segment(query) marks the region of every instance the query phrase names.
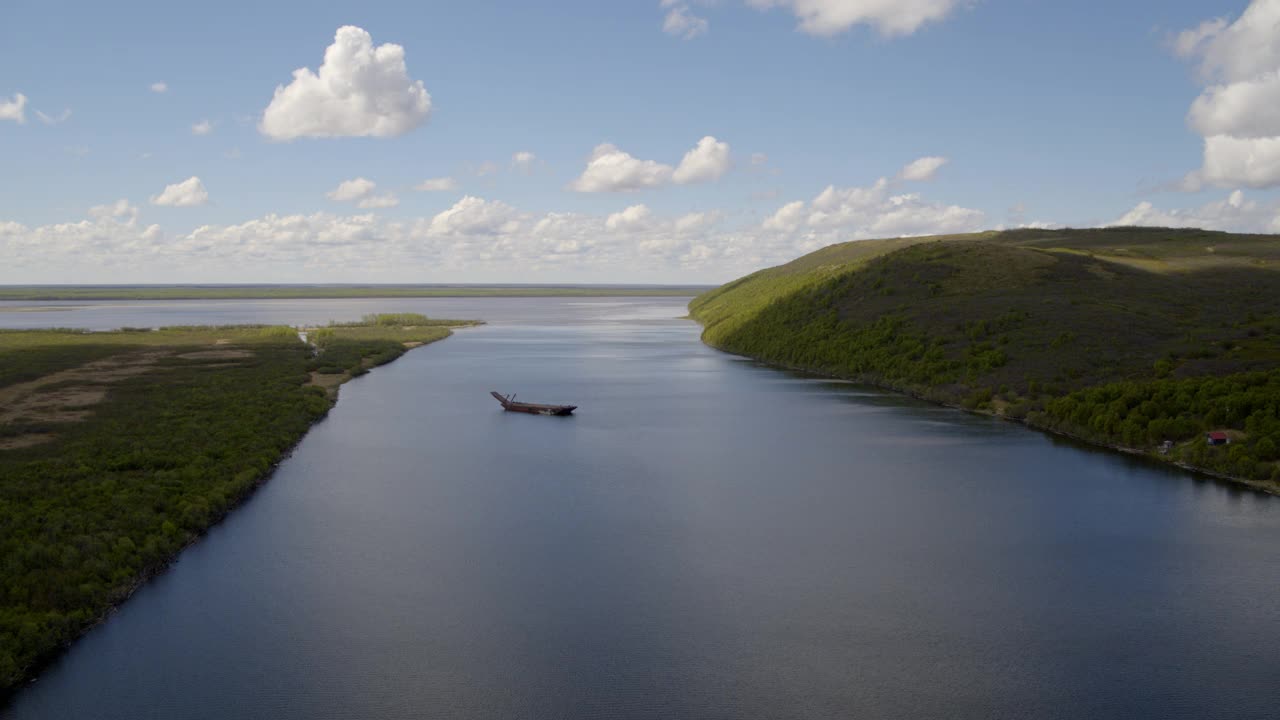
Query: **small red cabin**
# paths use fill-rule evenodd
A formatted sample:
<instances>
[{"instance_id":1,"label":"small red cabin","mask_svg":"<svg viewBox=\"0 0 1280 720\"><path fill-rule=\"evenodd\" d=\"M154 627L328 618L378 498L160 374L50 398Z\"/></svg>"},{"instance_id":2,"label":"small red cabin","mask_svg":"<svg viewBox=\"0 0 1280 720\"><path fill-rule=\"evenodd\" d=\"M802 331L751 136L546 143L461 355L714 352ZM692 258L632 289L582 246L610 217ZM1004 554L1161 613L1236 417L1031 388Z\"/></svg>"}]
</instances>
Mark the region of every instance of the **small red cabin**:
<instances>
[{"instance_id":1,"label":"small red cabin","mask_svg":"<svg viewBox=\"0 0 1280 720\"><path fill-rule=\"evenodd\" d=\"M1222 431L1213 431L1206 434L1207 444L1213 446L1226 445L1230 443L1230 439L1227 433Z\"/></svg>"}]
</instances>

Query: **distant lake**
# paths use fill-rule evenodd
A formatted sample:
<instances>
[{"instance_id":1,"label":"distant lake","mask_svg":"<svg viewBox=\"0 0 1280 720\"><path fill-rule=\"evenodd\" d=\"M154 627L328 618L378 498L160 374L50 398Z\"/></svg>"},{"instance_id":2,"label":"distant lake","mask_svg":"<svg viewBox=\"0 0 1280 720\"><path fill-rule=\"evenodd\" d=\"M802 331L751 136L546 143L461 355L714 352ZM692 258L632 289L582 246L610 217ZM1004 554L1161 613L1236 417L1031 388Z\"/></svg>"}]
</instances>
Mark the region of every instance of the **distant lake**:
<instances>
[{"instance_id":1,"label":"distant lake","mask_svg":"<svg viewBox=\"0 0 1280 720\"><path fill-rule=\"evenodd\" d=\"M90 303L70 312L0 313L0 326L108 327L251 322L306 324L388 310L490 320L344 385L339 403L258 493L0 711L8 719L645 718L1276 718L1280 661L1280 500L1122 456L1062 442L1019 426L937 407L858 385L800 377L701 346L682 299L420 299ZM487 392L516 392L524 400L580 405L571 419L504 414Z\"/></svg>"}]
</instances>

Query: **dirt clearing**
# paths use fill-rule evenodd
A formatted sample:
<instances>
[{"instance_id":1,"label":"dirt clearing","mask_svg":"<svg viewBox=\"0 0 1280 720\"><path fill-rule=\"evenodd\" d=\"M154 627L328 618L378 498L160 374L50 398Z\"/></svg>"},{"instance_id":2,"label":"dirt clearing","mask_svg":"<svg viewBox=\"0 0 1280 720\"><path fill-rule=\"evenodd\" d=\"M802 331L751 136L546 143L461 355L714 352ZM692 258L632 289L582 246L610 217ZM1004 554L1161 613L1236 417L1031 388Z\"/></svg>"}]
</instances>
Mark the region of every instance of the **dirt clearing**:
<instances>
[{"instance_id":1,"label":"dirt clearing","mask_svg":"<svg viewBox=\"0 0 1280 720\"><path fill-rule=\"evenodd\" d=\"M133 377L152 371L159 359L171 354L163 350L114 356L88 363L79 367L50 374L32 381L0 388L0 424L19 422L29 423L72 422L83 420L91 412L91 408L105 398L108 390L103 385ZM27 447L51 440L53 435L46 433L30 433L0 440L0 450Z\"/></svg>"}]
</instances>

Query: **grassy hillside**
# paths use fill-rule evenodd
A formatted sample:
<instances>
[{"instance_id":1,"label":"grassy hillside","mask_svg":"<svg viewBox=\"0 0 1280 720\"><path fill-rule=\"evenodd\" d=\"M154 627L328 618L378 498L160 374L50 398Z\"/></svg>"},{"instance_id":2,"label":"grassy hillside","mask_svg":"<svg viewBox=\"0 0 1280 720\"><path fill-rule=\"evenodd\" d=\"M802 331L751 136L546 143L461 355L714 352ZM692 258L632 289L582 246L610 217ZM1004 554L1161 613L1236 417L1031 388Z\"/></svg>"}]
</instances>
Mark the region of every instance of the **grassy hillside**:
<instances>
[{"instance_id":1,"label":"grassy hillside","mask_svg":"<svg viewBox=\"0 0 1280 720\"><path fill-rule=\"evenodd\" d=\"M332 405L338 384L417 345L448 337L452 322L402 315L369 317L365 323L324 328L315 349L302 343L293 329L285 327L197 327L93 333L78 331L0 331L0 512L0 698L157 571L265 480L279 460Z\"/></svg>"},{"instance_id":2,"label":"grassy hillside","mask_svg":"<svg viewBox=\"0 0 1280 720\"><path fill-rule=\"evenodd\" d=\"M1161 458L1248 480L1280 483L1280 237L1234 235L1196 230L1119 228L1091 230L1021 231L845 243L754 274L697 297L690 305L692 316L705 325L704 340L715 347L772 362L865 381L942 402L990 412L1099 443L1135 448ZM1204 432L1226 429L1234 440L1228 447L1207 447Z\"/></svg>"}]
</instances>

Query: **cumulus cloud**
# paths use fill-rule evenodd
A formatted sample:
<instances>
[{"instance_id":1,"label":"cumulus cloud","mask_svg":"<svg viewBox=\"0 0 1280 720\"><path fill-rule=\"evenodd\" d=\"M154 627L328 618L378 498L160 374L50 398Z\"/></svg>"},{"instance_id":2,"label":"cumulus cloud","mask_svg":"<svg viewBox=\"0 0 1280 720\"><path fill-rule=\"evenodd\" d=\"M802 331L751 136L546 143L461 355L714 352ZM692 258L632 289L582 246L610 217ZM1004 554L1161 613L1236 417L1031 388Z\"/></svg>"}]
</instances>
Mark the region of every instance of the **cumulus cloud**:
<instances>
[{"instance_id":1,"label":"cumulus cloud","mask_svg":"<svg viewBox=\"0 0 1280 720\"><path fill-rule=\"evenodd\" d=\"M678 184L685 184L714 181L723 176L730 167L730 148L727 143L719 141L714 137L706 136L700 140L696 146L684 155L683 159L672 175L673 181Z\"/></svg>"},{"instance_id":2,"label":"cumulus cloud","mask_svg":"<svg viewBox=\"0 0 1280 720\"><path fill-rule=\"evenodd\" d=\"M626 192L663 186L671 183L686 184L712 181L721 177L731 166L729 145L707 135L692 149L686 153L677 167L651 160L641 160L611 144L601 144L595 148L582 174L568 186L580 192Z\"/></svg>"},{"instance_id":3,"label":"cumulus cloud","mask_svg":"<svg viewBox=\"0 0 1280 720\"><path fill-rule=\"evenodd\" d=\"M1258 188L1280 186L1280 0L1254 0L1234 23L1221 18L1207 21L1178 35L1173 42L1175 53L1198 62L1198 74L1206 86L1188 112L1187 123L1204 138L1203 166L1183 180L1185 189L1195 190L1206 184L1228 187L1243 186Z\"/></svg>"},{"instance_id":4,"label":"cumulus cloud","mask_svg":"<svg viewBox=\"0 0 1280 720\"><path fill-rule=\"evenodd\" d=\"M0 120L11 120L21 124L25 124L25 107L28 99L25 95L19 92L14 95L11 100L0 97Z\"/></svg>"},{"instance_id":5,"label":"cumulus cloud","mask_svg":"<svg viewBox=\"0 0 1280 720\"><path fill-rule=\"evenodd\" d=\"M650 160L640 160L611 144L606 143L596 146L583 173L570 185L571 189L581 192L623 192L661 186L669 183L674 171L671 166Z\"/></svg>"},{"instance_id":6,"label":"cumulus cloud","mask_svg":"<svg viewBox=\"0 0 1280 720\"><path fill-rule=\"evenodd\" d=\"M513 154L511 162L512 169L523 174L528 174L532 172L538 157L534 153L527 151L520 151Z\"/></svg>"},{"instance_id":7,"label":"cumulus cloud","mask_svg":"<svg viewBox=\"0 0 1280 720\"><path fill-rule=\"evenodd\" d=\"M1175 52L1181 57L1191 57L1197 53L1206 41L1220 34L1226 27L1228 23L1224 17L1203 21L1199 26L1179 33L1174 39L1173 44Z\"/></svg>"},{"instance_id":8,"label":"cumulus cloud","mask_svg":"<svg viewBox=\"0 0 1280 720\"><path fill-rule=\"evenodd\" d=\"M1197 207L1181 209L1161 209L1146 201L1140 203L1107 226L1114 226L1190 227L1237 232L1280 232L1280 199L1265 203L1247 197L1243 191L1237 189L1221 200L1213 201Z\"/></svg>"},{"instance_id":9,"label":"cumulus cloud","mask_svg":"<svg viewBox=\"0 0 1280 720\"><path fill-rule=\"evenodd\" d=\"M1221 186L1241 185L1256 188L1280 186L1280 136L1263 138L1241 138L1229 136L1213 136L1205 139L1204 164L1198 175L1190 181L1193 187L1201 180Z\"/></svg>"},{"instance_id":10,"label":"cumulus cloud","mask_svg":"<svg viewBox=\"0 0 1280 720\"><path fill-rule=\"evenodd\" d=\"M751 166L761 166L767 164L768 160L767 154L762 152L756 152L751 154L750 159Z\"/></svg>"},{"instance_id":11,"label":"cumulus cloud","mask_svg":"<svg viewBox=\"0 0 1280 720\"><path fill-rule=\"evenodd\" d=\"M663 25L663 31L669 35L687 40L690 40L706 33L709 29L709 24L706 19L695 15L691 12L689 5L681 0L661 0L660 7L667 10Z\"/></svg>"},{"instance_id":12,"label":"cumulus cloud","mask_svg":"<svg viewBox=\"0 0 1280 720\"><path fill-rule=\"evenodd\" d=\"M210 134L213 130L213 123L205 118L191 126L191 132L193 135L202 136Z\"/></svg>"},{"instance_id":13,"label":"cumulus cloud","mask_svg":"<svg viewBox=\"0 0 1280 720\"><path fill-rule=\"evenodd\" d=\"M679 234L686 234L705 230L718 223L723 219L723 214L719 211L711 211L707 212L693 212L677 217L673 224L673 231Z\"/></svg>"},{"instance_id":14,"label":"cumulus cloud","mask_svg":"<svg viewBox=\"0 0 1280 720\"><path fill-rule=\"evenodd\" d=\"M806 203L802 201L793 201L780 208L772 215L763 222L763 226L766 230L770 230L787 233L795 231L804 223L807 216Z\"/></svg>"},{"instance_id":15,"label":"cumulus cloud","mask_svg":"<svg viewBox=\"0 0 1280 720\"><path fill-rule=\"evenodd\" d=\"M45 270L50 278L63 277L69 267L81 262L105 279L112 275L101 275L103 268L137 261L141 258L153 258L163 247L164 234L158 225L143 226L139 222L139 211L124 198L115 202L90 208L87 220L28 227L20 223L0 220L0 256L11 260L6 264L13 274L6 279L11 282L28 276L32 270Z\"/></svg>"},{"instance_id":16,"label":"cumulus cloud","mask_svg":"<svg viewBox=\"0 0 1280 720\"><path fill-rule=\"evenodd\" d=\"M168 88L167 84L164 82L156 82L149 85L150 90L155 93L160 94L167 92Z\"/></svg>"},{"instance_id":17,"label":"cumulus cloud","mask_svg":"<svg viewBox=\"0 0 1280 720\"><path fill-rule=\"evenodd\" d=\"M765 226L745 220L738 224L715 208L667 216L640 204L612 214L529 213L497 201L468 196L434 217L407 219L385 218L375 213L290 215L271 214L230 225L204 225L184 234L164 234L158 226L142 226L137 209L124 200L96 207L80 222L34 227L0 219L0 256L13 261L0 264L0 282L115 281L143 282L162 276L190 282L245 281L348 281L381 277L387 281L564 281L703 282L728 278L788 260L829 243L875 236L960 230L957 218L973 218L973 212L893 193L891 181L881 181L856 193L854 188L830 188L813 201L788 205L792 220ZM809 222L816 212L826 213L817 225ZM355 199L378 197L371 191Z\"/></svg>"},{"instance_id":18,"label":"cumulus cloud","mask_svg":"<svg viewBox=\"0 0 1280 720\"><path fill-rule=\"evenodd\" d=\"M622 211L609 215L605 223L606 227L610 230L627 232L642 229L648 224L652 216L652 212L646 205L638 204L627 208Z\"/></svg>"},{"instance_id":19,"label":"cumulus cloud","mask_svg":"<svg viewBox=\"0 0 1280 720\"><path fill-rule=\"evenodd\" d=\"M158 206L183 207L202 206L208 201L208 193L198 177L193 176L184 181L166 186L162 193L150 198L151 203Z\"/></svg>"},{"instance_id":20,"label":"cumulus cloud","mask_svg":"<svg viewBox=\"0 0 1280 720\"><path fill-rule=\"evenodd\" d=\"M414 186L414 190L431 192L450 191L457 189L457 182L451 177L442 177L436 178L426 179Z\"/></svg>"},{"instance_id":21,"label":"cumulus cloud","mask_svg":"<svg viewBox=\"0 0 1280 720\"><path fill-rule=\"evenodd\" d=\"M88 212L89 216L96 219L103 219L107 218L120 219L127 223L136 223L139 213L138 209L123 198L111 203L91 207Z\"/></svg>"},{"instance_id":22,"label":"cumulus cloud","mask_svg":"<svg viewBox=\"0 0 1280 720\"><path fill-rule=\"evenodd\" d=\"M376 209L394 207L399 204L399 199L395 194L390 192L379 195L373 195L377 183L362 177L341 182L336 188L325 194L329 199L340 202L355 202L360 209Z\"/></svg>"},{"instance_id":23,"label":"cumulus cloud","mask_svg":"<svg viewBox=\"0 0 1280 720\"><path fill-rule=\"evenodd\" d=\"M894 193L894 184L887 178L881 178L869 186L844 188L828 186L810 202L797 201L786 204L760 225L764 230L786 234L804 234L814 238L829 237L833 243L839 238L848 239L958 233L979 230L985 221L985 214L979 210L927 201L917 193Z\"/></svg>"},{"instance_id":24,"label":"cumulus cloud","mask_svg":"<svg viewBox=\"0 0 1280 720\"><path fill-rule=\"evenodd\" d=\"M948 162L948 158L937 156L928 156L919 158L905 166L898 175L899 179L910 181L927 181L932 179L940 168Z\"/></svg>"},{"instance_id":25,"label":"cumulus cloud","mask_svg":"<svg viewBox=\"0 0 1280 720\"><path fill-rule=\"evenodd\" d=\"M376 183L363 177L358 177L340 183L335 189L326 194L329 199L341 202L350 202L368 196L376 187Z\"/></svg>"},{"instance_id":26,"label":"cumulus cloud","mask_svg":"<svg viewBox=\"0 0 1280 720\"><path fill-rule=\"evenodd\" d=\"M942 20L960 4L960 0L747 0L747 4L760 9L780 7L791 11L799 21L798 29L808 34L820 36L833 36L848 30L855 25L866 24L885 36L900 36L912 34L925 24Z\"/></svg>"},{"instance_id":27,"label":"cumulus cloud","mask_svg":"<svg viewBox=\"0 0 1280 720\"><path fill-rule=\"evenodd\" d=\"M409 77L402 46L389 43L375 47L369 32L354 26L345 26L338 29L317 72L304 67L294 71L292 83L278 87L259 124L259 131L273 140L290 140L302 137L400 136L422 125L430 115L431 99L422 82Z\"/></svg>"},{"instance_id":28,"label":"cumulus cloud","mask_svg":"<svg viewBox=\"0 0 1280 720\"><path fill-rule=\"evenodd\" d=\"M499 201L490 201L477 197L468 195L459 200L455 205L432 218L428 227L428 232L433 235L448 235L455 234L466 235L514 232L521 226L517 211L510 206Z\"/></svg>"}]
</instances>

